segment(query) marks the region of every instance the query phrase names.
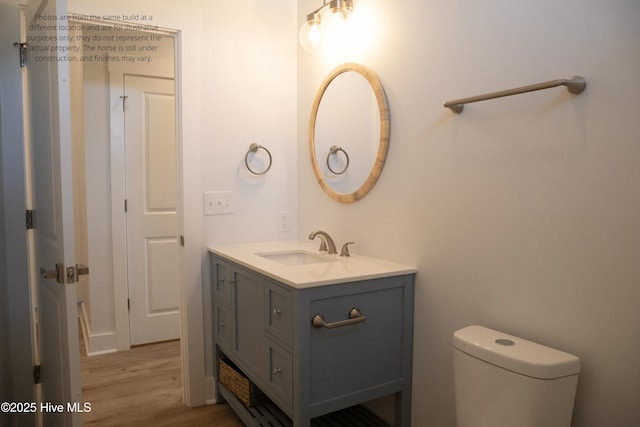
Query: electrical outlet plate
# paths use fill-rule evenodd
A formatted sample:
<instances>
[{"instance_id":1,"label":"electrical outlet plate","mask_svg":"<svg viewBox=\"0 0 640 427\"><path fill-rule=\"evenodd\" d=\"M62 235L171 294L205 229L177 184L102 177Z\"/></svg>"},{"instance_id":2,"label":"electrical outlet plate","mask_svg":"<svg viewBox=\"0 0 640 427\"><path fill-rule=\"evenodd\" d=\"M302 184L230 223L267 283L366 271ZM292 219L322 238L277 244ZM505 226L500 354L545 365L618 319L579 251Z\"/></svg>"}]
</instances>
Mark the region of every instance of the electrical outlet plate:
<instances>
[{"instance_id":1,"label":"electrical outlet plate","mask_svg":"<svg viewBox=\"0 0 640 427\"><path fill-rule=\"evenodd\" d=\"M235 213L235 195L233 191L214 191L210 192L204 192L203 197L203 201L204 215L208 216L211 215L218 215L231 214Z\"/></svg>"},{"instance_id":2,"label":"electrical outlet plate","mask_svg":"<svg viewBox=\"0 0 640 427\"><path fill-rule=\"evenodd\" d=\"M279 231L282 232L289 232L290 230L289 217L289 213L286 211L281 211L279 215Z\"/></svg>"}]
</instances>

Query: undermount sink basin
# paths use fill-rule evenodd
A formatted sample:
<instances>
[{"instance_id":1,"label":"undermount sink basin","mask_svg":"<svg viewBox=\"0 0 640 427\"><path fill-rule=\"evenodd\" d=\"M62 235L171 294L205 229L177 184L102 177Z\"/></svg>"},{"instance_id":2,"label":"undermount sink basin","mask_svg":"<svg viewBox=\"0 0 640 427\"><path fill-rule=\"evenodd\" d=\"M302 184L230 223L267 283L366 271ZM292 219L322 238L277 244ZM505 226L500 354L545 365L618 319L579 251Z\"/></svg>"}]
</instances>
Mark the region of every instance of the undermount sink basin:
<instances>
[{"instance_id":1,"label":"undermount sink basin","mask_svg":"<svg viewBox=\"0 0 640 427\"><path fill-rule=\"evenodd\" d=\"M299 250L291 250L293 251L288 251L264 253L258 253L259 256L285 265L300 265L332 262L336 260L325 255L316 254L311 252Z\"/></svg>"}]
</instances>

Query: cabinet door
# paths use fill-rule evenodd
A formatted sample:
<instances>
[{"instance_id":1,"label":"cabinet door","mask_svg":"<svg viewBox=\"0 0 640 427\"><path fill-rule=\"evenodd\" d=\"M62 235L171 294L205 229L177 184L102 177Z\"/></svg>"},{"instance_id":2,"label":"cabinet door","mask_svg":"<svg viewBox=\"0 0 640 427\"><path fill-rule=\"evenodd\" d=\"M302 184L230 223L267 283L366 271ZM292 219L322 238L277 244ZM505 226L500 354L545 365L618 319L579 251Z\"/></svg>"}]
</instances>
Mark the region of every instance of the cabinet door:
<instances>
[{"instance_id":1,"label":"cabinet door","mask_svg":"<svg viewBox=\"0 0 640 427\"><path fill-rule=\"evenodd\" d=\"M232 324L230 321L230 314L229 309L219 304L214 304L214 327L216 343L227 353L231 348Z\"/></svg>"},{"instance_id":2,"label":"cabinet door","mask_svg":"<svg viewBox=\"0 0 640 427\"><path fill-rule=\"evenodd\" d=\"M226 304L230 304L231 300L231 289L232 289L230 281L230 265L228 262L224 261L217 257L211 256L211 268L212 270L211 275L213 294L213 298L217 301Z\"/></svg>"},{"instance_id":3,"label":"cabinet door","mask_svg":"<svg viewBox=\"0 0 640 427\"><path fill-rule=\"evenodd\" d=\"M264 279L248 271L232 265L231 272L234 302L233 307L234 338L232 343L233 347L232 353L236 358L235 362L245 371L250 371L260 378L265 378L267 369L267 348L264 327Z\"/></svg>"},{"instance_id":4,"label":"cabinet door","mask_svg":"<svg viewBox=\"0 0 640 427\"><path fill-rule=\"evenodd\" d=\"M292 346L293 322L293 309L292 292L270 281L266 281L265 286L265 297L266 301L265 314L266 330L272 335L283 343L289 346Z\"/></svg>"},{"instance_id":5,"label":"cabinet door","mask_svg":"<svg viewBox=\"0 0 640 427\"><path fill-rule=\"evenodd\" d=\"M293 361L291 353L273 342L268 341L269 350L268 385L270 393L269 394L284 411L291 415L293 404Z\"/></svg>"},{"instance_id":6,"label":"cabinet door","mask_svg":"<svg viewBox=\"0 0 640 427\"><path fill-rule=\"evenodd\" d=\"M391 383L403 381L403 341L412 337L404 337L403 320L404 288L399 287L395 288L318 298L310 302L310 315L321 314L328 323L346 320L352 308L358 308L366 317L366 321L332 329L314 327L308 322L310 344L311 404L321 405L327 401L355 394L364 390L372 390L378 387L388 387Z\"/></svg>"}]
</instances>

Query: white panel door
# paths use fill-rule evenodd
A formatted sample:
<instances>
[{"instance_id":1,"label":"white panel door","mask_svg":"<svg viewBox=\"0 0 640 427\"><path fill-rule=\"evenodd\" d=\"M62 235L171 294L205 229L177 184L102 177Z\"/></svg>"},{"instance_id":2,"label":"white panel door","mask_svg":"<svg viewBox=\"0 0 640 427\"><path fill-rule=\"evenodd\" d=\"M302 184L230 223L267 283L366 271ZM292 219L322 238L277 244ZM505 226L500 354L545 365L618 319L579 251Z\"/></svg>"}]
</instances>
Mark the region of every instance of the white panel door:
<instances>
[{"instance_id":1,"label":"white panel door","mask_svg":"<svg viewBox=\"0 0 640 427\"><path fill-rule=\"evenodd\" d=\"M74 409L73 403L80 403L81 384L80 379L78 326L75 275L74 217L73 202L69 67L68 62L51 60L35 61L30 55L28 63L32 156L32 168L34 195L34 206L37 221L34 235L36 248L35 265L42 271L37 283L38 297L38 330L40 346L42 393L42 402L62 406L62 411L43 411L44 426L82 426L81 413L69 409ZM36 26L31 25L35 15L50 17L67 17L66 0L29 0L26 10L26 25L28 36ZM49 25L47 31L54 41L50 42L54 47L68 33L56 25ZM56 264L60 273L56 279Z\"/></svg>"},{"instance_id":2,"label":"white panel door","mask_svg":"<svg viewBox=\"0 0 640 427\"><path fill-rule=\"evenodd\" d=\"M3 176L0 180L0 193L4 193L4 211L2 215L4 231L2 244L6 250L3 254L5 258L2 263L6 269L3 273L7 288L9 302L6 313L2 313L9 321L7 334L3 339L2 345L3 359L10 362L11 372L6 372L5 378L12 383L10 398L17 402L36 402L36 388L31 378L34 363L40 363L35 354L37 347L34 342L35 321L33 308L35 295L28 283L29 271L29 259L25 256L29 251L30 236L24 229L24 207L31 208L26 185L23 179L25 175L25 148L23 143L25 135L23 124L23 105L28 104L24 99L22 72L17 54L17 49L11 42L25 41L22 35L21 12L17 6L0 2L0 51L0 159ZM0 420L8 416L7 423L14 422L18 425L35 425L36 413L0 414ZM10 357L8 344L11 340ZM7 385L0 383L0 388Z\"/></svg>"},{"instance_id":3,"label":"white panel door","mask_svg":"<svg viewBox=\"0 0 640 427\"><path fill-rule=\"evenodd\" d=\"M127 261L130 305L130 332L132 345L142 344L179 338L179 246L176 209L177 205L175 92L173 79L132 75L125 75L125 137L127 217Z\"/></svg>"}]
</instances>

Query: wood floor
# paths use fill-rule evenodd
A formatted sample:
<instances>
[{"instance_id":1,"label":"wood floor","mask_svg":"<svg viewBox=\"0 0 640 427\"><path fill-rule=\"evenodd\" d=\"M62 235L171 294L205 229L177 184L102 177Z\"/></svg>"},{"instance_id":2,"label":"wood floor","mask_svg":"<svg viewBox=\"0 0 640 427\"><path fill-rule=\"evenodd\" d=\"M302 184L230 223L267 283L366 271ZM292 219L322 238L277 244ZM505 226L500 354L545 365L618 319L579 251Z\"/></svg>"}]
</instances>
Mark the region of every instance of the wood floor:
<instances>
[{"instance_id":1,"label":"wood floor","mask_svg":"<svg viewBox=\"0 0 640 427\"><path fill-rule=\"evenodd\" d=\"M227 404L219 404L194 408L189 408L182 403L180 355L179 341L161 343L137 347L127 351L110 354L87 357L81 342L82 401L91 403L91 411L83 413L84 425L91 426L194 426L239 427L244 426Z\"/></svg>"}]
</instances>

